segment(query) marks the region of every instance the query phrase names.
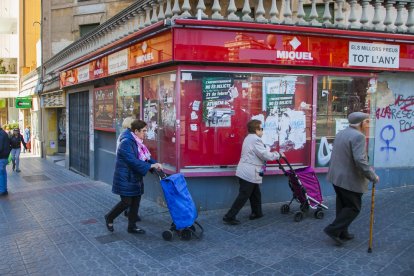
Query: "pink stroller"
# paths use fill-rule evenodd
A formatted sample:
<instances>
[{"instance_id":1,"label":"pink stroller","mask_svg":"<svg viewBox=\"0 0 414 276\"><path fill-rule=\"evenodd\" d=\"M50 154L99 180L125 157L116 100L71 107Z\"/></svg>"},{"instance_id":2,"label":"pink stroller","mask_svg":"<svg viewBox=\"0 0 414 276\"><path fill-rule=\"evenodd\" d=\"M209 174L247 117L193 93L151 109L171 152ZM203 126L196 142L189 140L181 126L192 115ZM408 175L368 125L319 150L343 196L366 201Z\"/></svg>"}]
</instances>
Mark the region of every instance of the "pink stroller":
<instances>
[{"instance_id":1,"label":"pink stroller","mask_svg":"<svg viewBox=\"0 0 414 276\"><path fill-rule=\"evenodd\" d=\"M281 157L289 168L287 171L278 160L279 167L284 173L288 177L289 181L288 182L293 194L293 196L289 204L285 204L281 206L281 213L285 214L289 213L291 203L295 200L300 203L300 211L295 212L294 216L294 220L298 222L302 220L304 215L308 212L310 208L315 210L314 217L318 219L323 219L324 215L323 209L328 209L328 207L321 203L323 200L319 182L314 171L311 167L307 167L294 170L291 165L285 157Z\"/></svg>"}]
</instances>

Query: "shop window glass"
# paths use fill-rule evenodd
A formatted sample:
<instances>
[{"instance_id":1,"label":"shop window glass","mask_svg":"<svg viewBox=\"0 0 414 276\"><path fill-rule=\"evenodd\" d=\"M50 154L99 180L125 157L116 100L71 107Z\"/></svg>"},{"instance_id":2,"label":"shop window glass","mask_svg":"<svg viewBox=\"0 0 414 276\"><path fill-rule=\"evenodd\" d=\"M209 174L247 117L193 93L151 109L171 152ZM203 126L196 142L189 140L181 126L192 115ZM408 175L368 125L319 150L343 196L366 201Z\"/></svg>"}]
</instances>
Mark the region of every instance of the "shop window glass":
<instances>
[{"instance_id":1,"label":"shop window glass","mask_svg":"<svg viewBox=\"0 0 414 276\"><path fill-rule=\"evenodd\" d=\"M370 113L371 105L371 93L375 87L375 80L368 77L329 76L318 77L317 94L317 111L316 134L316 162L315 167L328 167L331 155L333 142L336 134L341 130L348 126L347 116L352 112L359 111ZM367 133L368 138L371 133Z\"/></svg>"},{"instance_id":2,"label":"shop window glass","mask_svg":"<svg viewBox=\"0 0 414 276\"><path fill-rule=\"evenodd\" d=\"M159 162L163 163L166 169L175 170L177 157L176 150L176 131L175 124L176 120L175 91L175 73L165 73L143 78L143 119L148 125L147 138L145 142L154 158Z\"/></svg>"},{"instance_id":3,"label":"shop window glass","mask_svg":"<svg viewBox=\"0 0 414 276\"><path fill-rule=\"evenodd\" d=\"M310 161L311 136L312 92L312 78L308 76L234 73L196 72L182 72L181 81L181 114L180 123L181 127L180 148L181 168L204 167L229 167L236 166L239 160L243 141L247 133L246 125L249 120L254 118L262 121L264 128L263 140L272 148L284 152L292 163L298 165L309 165Z\"/></svg>"},{"instance_id":4,"label":"shop window glass","mask_svg":"<svg viewBox=\"0 0 414 276\"><path fill-rule=\"evenodd\" d=\"M140 78L134 78L130 79L122 80L116 82L116 136L118 137L123 130L122 123L126 117L140 118L140 97L141 91Z\"/></svg>"}]
</instances>

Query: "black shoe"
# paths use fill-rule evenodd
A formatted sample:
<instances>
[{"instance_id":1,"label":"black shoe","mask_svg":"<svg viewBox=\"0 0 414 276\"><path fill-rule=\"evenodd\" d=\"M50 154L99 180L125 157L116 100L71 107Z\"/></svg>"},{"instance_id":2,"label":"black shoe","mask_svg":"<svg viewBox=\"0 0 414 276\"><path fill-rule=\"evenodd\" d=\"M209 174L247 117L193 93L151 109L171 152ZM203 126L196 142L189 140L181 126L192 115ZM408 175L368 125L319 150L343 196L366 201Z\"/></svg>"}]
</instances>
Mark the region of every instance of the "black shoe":
<instances>
[{"instance_id":1,"label":"black shoe","mask_svg":"<svg viewBox=\"0 0 414 276\"><path fill-rule=\"evenodd\" d=\"M249 220L253 220L258 219L264 216L262 215L264 214L257 215L259 214L254 213L250 214L249 219Z\"/></svg>"},{"instance_id":2,"label":"black shoe","mask_svg":"<svg viewBox=\"0 0 414 276\"><path fill-rule=\"evenodd\" d=\"M7 191L0 193L0 196L7 196L8 195L8 191Z\"/></svg>"},{"instance_id":3,"label":"black shoe","mask_svg":"<svg viewBox=\"0 0 414 276\"><path fill-rule=\"evenodd\" d=\"M354 239L355 235L354 237L354 234L350 234L349 232L342 232L339 236L340 239L343 240L350 240Z\"/></svg>"},{"instance_id":4,"label":"black shoe","mask_svg":"<svg viewBox=\"0 0 414 276\"><path fill-rule=\"evenodd\" d=\"M233 217L234 218L230 218L226 216L225 217L224 215L223 220L226 224L232 225L236 225L240 224L240 221Z\"/></svg>"},{"instance_id":5,"label":"black shoe","mask_svg":"<svg viewBox=\"0 0 414 276\"><path fill-rule=\"evenodd\" d=\"M128 233L137 234L145 234L145 230L141 229L137 227L128 227Z\"/></svg>"},{"instance_id":6,"label":"black shoe","mask_svg":"<svg viewBox=\"0 0 414 276\"><path fill-rule=\"evenodd\" d=\"M108 231L112 232L114 231L113 222L109 222L108 216L106 215L104 216L105 220L106 226L108 230Z\"/></svg>"},{"instance_id":7,"label":"black shoe","mask_svg":"<svg viewBox=\"0 0 414 276\"><path fill-rule=\"evenodd\" d=\"M334 240L336 245L338 246L342 246L343 244L343 243L338 236L335 236L335 235L331 233L325 228L324 230L325 234L326 234L333 240Z\"/></svg>"},{"instance_id":8,"label":"black shoe","mask_svg":"<svg viewBox=\"0 0 414 276\"><path fill-rule=\"evenodd\" d=\"M22 171L19 169L16 170L17 174L18 173Z\"/></svg>"}]
</instances>

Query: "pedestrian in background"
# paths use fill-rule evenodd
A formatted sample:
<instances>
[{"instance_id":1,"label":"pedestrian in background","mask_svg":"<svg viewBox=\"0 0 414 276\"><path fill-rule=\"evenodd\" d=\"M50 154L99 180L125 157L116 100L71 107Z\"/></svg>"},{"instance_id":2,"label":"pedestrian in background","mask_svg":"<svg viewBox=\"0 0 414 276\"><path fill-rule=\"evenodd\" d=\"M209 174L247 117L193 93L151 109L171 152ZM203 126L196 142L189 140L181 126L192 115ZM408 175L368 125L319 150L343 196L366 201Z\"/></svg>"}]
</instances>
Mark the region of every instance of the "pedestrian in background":
<instances>
[{"instance_id":1,"label":"pedestrian in background","mask_svg":"<svg viewBox=\"0 0 414 276\"><path fill-rule=\"evenodd\" d=\"M131 128L131 124L134 119L134 118L130 116L131 117L127 117L123 120L122 125L122 130L119 136L118 137L116 145L116 150L117 150L120 143L121 134L126 130Z\"/></svg>"},{"instance_id":2,"label":"pedestrian in background","mask_svg":"<svg viewBox=\"0 0 414 276\"><path fill-rule=\"evenodd\" d=\"M146 133L148 132L147 125L144 121L136 119L131 122L131 128L126 130L120 135L119 144L116 155L116 162L112 190L113 193L120 195L121 201L110 210L105 216L106 227L110 232L114 232L113 221L117 217L129 207L128 218L128 227L127 232L135 234L145 234L144 230L137 227L137 212L141 199L141 197L144 192L144 187L143 178L150 169L155 169L162 170L162 165L153 160L149 151L143 143Z\"/></svg>"},{"instance_id":3,"label":"pedestrian in background","mask_svg":"<svg viewBox=\"0 0 414 276\"><path fill-rule=\"evenodd\" d=\"M349 233L348 228L361 211L361 204L362 196L368 189L368 185L369 181L376 183L379 182L379 178L370 166L368 162L366 147L366 138L365 134L369 126L369 115L361 112L354 112L348 115L349 127L339 132L336 136L334 142L327 179L332 183L336 194L336 219L323 230L329 237L333 239L338 246L342 245L344 241L353 239L354 235Z\"/></svg>"},{"instance_id":4,"label":"pedestrian in background","mask_svg":"<svg viewBox=\"0 0 414 276\"><path fill-rule=\"evenodd\" d=\"M23 136L24 141L26 144L26 148L24 151L25 153L27 148L27 150L30 152L31 150L31 143L30 138L31 140L30 126L28 126L24 129Z\"/></svg>"},{"instance_id":5,"label":"pedestrian in background","mask_svg":"<svg viewBox=\"0 0 414 276\"><path fill-rule=\"evenodd\" d=\"M266 161L271 161L279 159L282 155L277 152L271 152L269 147L266 147L261 138L263 135L263 128L260 120L252 120L247 123L248 134L244 140L242 147L241 157L236 170L236 175L239 179L239 193L231 208L223 218L224 222L231 225L235 225L240 224L240 221L236 219L236 216L247 201L250 200L251 212L249 219L252 220L263 217L262 208L260 185L262 183L263 173L263 167Z\"/></svg>"},{"instance_id":6,"label":"pedestrian in background","mask_svg":"<svg viewBox=\"0 0 414 276\"><path fill-rule=\"evenodd\" d=\"M25 141L18 128L14 128L13 131L12 135L10 138L10 143L12 159L12 167L13 171L20 172L19 165L20 161L19 160L21 149L22 143L25 150L26 148L27 150Z\"/></svg>"},{"instance_id":7,"label":"pedestrian in background","mask_svg":"<svg viewBox=\"0 0 414 276\"><path fill-rule=\"evenodd\" d=\"M10 141L8 133L0 127L0 196L5 196L8 194L7 185L7 175L6 166L8 163L8 159L10 152Z\"/></svg>"}]
</instances>

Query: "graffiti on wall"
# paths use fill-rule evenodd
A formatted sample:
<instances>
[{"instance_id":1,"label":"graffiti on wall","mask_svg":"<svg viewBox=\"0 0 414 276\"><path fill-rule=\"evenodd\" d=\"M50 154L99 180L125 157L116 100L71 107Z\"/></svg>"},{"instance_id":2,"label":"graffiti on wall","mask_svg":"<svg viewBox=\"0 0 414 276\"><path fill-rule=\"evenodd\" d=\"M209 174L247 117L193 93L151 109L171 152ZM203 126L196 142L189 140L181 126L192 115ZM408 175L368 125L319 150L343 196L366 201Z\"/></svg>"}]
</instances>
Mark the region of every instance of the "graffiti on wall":
<instances>
[{"instance_id":1,"label":"graffiti on wall","mask_svg":"<svg viewBox=\"0 0 414 276\"><path fill-rule=\"evenodd\" d=\"M410 88L414 86L414 81L408 75L404 75L396 77L393 75L385 75L379 79L376 98L377 102L375 113L376 121L375 142L375 156L374 165L381 167L401 167L413 165L414 157L406 152L405 149L414 147L414 140L409 138L414 134L414 91Z\"/></svg>"}]
</instances>

